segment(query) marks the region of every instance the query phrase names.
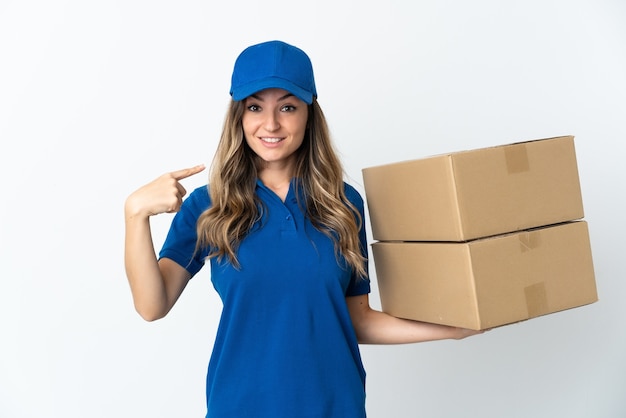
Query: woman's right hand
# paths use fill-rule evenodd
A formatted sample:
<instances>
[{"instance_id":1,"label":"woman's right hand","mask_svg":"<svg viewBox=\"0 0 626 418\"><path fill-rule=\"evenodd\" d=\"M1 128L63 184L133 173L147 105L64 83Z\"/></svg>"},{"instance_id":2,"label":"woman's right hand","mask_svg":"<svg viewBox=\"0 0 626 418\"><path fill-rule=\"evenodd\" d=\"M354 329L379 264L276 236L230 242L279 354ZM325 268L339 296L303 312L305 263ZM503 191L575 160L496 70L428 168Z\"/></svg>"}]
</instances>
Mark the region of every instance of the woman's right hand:
<instances>
[{"instance_id":1,"label":"woman's right hand","mask_svg":"<svg viewBox=\"0 0 626 418\"><path fill-rule=\"evenodd\" d=\"M190 275L183 267L166 258L158 262L151 235L149 217L156 214L179 211L186 191L179 181L205 170L204 164L193 167L165 174L145 185L129 195L125 203L125 265L126 273L131 289L136 310L145 319L151 321L165 316L173 306L185 287Z\"/></svg>"},{"instance_id":2,"label":"woman's right hand","mask_svg":"<svg viewBox=\"0 0 626 418\"><path fill-rule=\"evenodd\" d=\"M171 213L179 211L182 203L183 198L186 194L186 190L180 183L181 180L201 172L205 169L205 165L201 164L196 166L164 174L133 192L127 199L125 205L125 212L127 217L148 217L162 213Z\"/></svg>"}]
</instances>

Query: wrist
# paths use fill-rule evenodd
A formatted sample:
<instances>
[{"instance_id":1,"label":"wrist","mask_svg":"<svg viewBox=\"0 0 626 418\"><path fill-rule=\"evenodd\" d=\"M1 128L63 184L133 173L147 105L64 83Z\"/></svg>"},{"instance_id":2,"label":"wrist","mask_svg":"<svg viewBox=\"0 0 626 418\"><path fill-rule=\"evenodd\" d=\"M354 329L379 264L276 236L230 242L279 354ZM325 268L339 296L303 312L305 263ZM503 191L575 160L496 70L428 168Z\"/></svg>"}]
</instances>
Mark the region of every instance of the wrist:
<instances>
[{"instance_id":1,"label":"wrist","mask_svg":"<svg viewBox=\"0 0 626 418\"><path fill-rule=\"evenodd\" d=\"M136 204L134 200L132 195L126 199L124 206L124 210L125 220L128 222L132 221L136 221L147 220L151 214L143 210L142 210L141 206Z\"/></svg>"}]
</instances>

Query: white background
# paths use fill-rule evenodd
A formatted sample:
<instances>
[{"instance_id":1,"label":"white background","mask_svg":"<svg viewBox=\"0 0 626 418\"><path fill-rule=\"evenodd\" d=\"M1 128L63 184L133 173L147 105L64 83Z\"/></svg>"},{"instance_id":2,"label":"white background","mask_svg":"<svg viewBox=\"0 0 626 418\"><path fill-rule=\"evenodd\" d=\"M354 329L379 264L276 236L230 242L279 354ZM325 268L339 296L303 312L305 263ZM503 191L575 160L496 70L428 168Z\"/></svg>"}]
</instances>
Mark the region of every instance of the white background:
<instances>
[{"instance_id":1,"label":"white background","mask_svg":"<svg viewBox=\"0 0 626 418\"><path fill-rule=\"evenodd\" d=\"M626 3L620 0L432 1L146 1L56 1L0 0L0 197L0 418L201 417L204 413L204 377L221 306L205 269L194 279L167 318L146 324L134 311L123 268L123 203L128 193L162 173L200 163L210 164L226 109L232 64L240 51L249 44L279 38L305 49L314 62L319 96L350 181L363 193L361 168L436 154L568 134L574 134L586 217L589 223L600 302L506 327L470 339L399 346L363 346L362 352L368 375L368 413L372 418L433 417L524 417L613 418L626 416L626 355L624 238L626 107ZM155 242L159 248L172 217L165 215L153 219ZM186 180L188 190L206 182L205 173ZM371 301L379 307L376 286Z\"/></svg>"}]
</instances>

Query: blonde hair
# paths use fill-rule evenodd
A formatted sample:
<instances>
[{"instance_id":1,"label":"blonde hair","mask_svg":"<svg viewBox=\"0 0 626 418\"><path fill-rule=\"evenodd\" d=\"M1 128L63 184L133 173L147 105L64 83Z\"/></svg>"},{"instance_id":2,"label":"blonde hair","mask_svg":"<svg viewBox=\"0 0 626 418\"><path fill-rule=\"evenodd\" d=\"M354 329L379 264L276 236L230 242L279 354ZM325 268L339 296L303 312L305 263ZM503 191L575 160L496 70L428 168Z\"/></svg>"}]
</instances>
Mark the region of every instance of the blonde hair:
<instances>
[{"instance_id":1,"label":"blonde hair","mask_svg":"<svg viewBox=\"0 0 626 418\"><path fill-rule=\"evenodd\" d=\"M245 109L244 102L231 100L225 119L221 138L210 170L209 187L212 206L200 216L197 223L198 247L209 248L209 258L216 257L221 260L226 256L234 266L240 267L235 253L238 245L252 227L261 217L262 205L255 193L257 174L257 156L245 142L241 121ZM302 144L296 152L296 163L294 176L299 179L298 185L304 190L305 201L300 203L314 226L333 240L337 255L341 254L356 274L361 277L366 277L365 258L362 253L359 235L363 220L358 210L347 198L344 190L343 169L331 142L328 125L318 102L314 99L309 109L306 133Z\"/></svg>"}]
</instances>

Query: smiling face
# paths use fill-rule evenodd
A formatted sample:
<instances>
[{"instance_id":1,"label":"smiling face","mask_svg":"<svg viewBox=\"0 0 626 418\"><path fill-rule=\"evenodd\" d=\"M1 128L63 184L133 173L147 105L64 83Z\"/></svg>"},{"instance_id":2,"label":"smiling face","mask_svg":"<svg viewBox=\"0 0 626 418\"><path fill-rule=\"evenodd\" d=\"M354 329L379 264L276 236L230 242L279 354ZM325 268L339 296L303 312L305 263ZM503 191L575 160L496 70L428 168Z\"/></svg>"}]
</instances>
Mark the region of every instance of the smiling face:
<instances>
[{"instance_id":1,"label":"smiling face","mask_svg":"<svg viewBox=\"0 0 626 418\"><path fill-rule=\"evenodd\" d=\"M245 99L245 108L242 120L243 130L246 142L255 153L264 163L260 169L274 168L282 170L286 170L292 174L295 160L295 153L303 142L306 129L308 114L308 105L285 90L272 88L261 91Z\"/></svg>"}]
</instances>

